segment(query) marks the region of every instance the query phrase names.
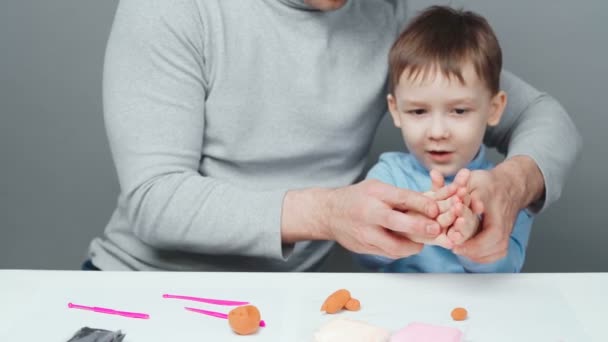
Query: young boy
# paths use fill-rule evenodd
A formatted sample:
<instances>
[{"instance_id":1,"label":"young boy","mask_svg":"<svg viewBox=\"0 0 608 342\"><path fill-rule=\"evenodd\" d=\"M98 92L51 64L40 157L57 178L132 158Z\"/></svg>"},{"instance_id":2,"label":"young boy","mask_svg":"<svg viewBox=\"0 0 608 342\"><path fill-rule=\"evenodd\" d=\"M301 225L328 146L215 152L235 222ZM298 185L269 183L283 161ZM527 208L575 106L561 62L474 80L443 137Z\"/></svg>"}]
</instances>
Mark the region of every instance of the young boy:
<instances>
[{"instance_id":1,"label":"young boy","mask_svg":"<svg viewBox=\"0 0 608 342\"><path fill-rule=\"evenodd\" d=\"M489 169L494 166L485 159L485 148L482 143L486 127L498 125L506 103L506 94L498 88L502 62L501 50L495 34L485 19L474 13L455 10L448 7L433 6L418 15L400 35L389 53L390 92L387 98L389 109L395 126L400 129L409 153L391 152L382 154L379 161L369 172L367 177L397 186L423 192L433 191L443 186L444 181L449 184L460 169ZM479 264L453 253L450 249L472 237L478 230L480 217L472 212L466 200L462 203L455 201L443 201L444 216L457 215L448 220L441 235L432 241L412 239L426 244L421 252L409 257L395 260L376 255L357 255L356 259L367 268L389 272L519 272L523 264L533 217L526 210L519 213L512 232L507 257L491 264Z\"/></svg>"}]
</instances>

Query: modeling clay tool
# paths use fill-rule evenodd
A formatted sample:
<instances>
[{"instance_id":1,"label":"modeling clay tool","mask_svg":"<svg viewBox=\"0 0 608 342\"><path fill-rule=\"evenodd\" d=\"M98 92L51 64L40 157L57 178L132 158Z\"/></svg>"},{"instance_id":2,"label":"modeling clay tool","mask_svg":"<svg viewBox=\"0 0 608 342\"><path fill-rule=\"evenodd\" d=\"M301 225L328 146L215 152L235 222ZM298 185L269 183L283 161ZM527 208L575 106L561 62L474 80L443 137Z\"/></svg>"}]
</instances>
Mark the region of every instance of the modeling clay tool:
<instances>
[{"instance_id":1,"label":"modeling clay tool","mask_svg":"<svg viewBox=\"0 0 608 342\"><path fill-rule=\"evenodd\" d=\"M149 314L133 312L123 311L100 307L96 307L86 306L74 304L70 302L67 307L73 309L78 309L83 310L106 314L115 315L131 318L144 319L149 319Z\"/></svg>"},{"instance_id":2,"label":"modeling clay tool","mask_svg":"<svg viewBox=\"0 0 608 342\"><path fill-rule=\"evenodd\" d=\"M249 302L241 301L225 300L206 298L179 295L167 294L163 294L163 298L175 299L179 299L193 301L200 302L217 305L230 306L239 306L249 304Z\"/></svg>"}]
</instances>

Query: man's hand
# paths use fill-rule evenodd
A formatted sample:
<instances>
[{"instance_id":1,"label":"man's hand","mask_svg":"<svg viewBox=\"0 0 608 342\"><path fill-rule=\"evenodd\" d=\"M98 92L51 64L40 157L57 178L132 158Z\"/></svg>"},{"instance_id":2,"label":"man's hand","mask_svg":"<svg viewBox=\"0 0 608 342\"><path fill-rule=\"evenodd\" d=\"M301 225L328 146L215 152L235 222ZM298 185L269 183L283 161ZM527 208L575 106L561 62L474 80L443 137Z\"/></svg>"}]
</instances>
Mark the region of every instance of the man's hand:
<instances>
[{"instance_id":1,"label":"man's hand","mask_svg":"<svg viewBox=\"0 0 608 342\"><path fill-rule=\"evenodd\" d=\"M481 232L476 236L453 249L454 253L464 256L477 263L490 263L498 260L506 256L513 226L519 210L526 207L533 201L541 197L544 190L543 176L535 163L531 158L524 156L516 156L505 161L491 170L478 170L472 171L467 185L468 191L471 196L471 207L474 213L483 215Z\"/></svg>"},{"instance_id":2,"label":"man's hand","mask_svg":"<svg viewBox=\"0 0 608 342\"><path fill-rule=\"evenodd\" d=\"M436 201L419 193L385 184L376 180L366 180L355 185L334 189L322 189L318 188L288 191L284 199L281 221L281 235L283 243L289 243L305 240L334 240L352 252L381 255L396 259L418 253L424 247L399 234L410 233L429 238L437 236L442 229L434 220L440 212Z\"/></svg>"},{"instance_id":3,"label":"man's hand","mask_svg":"<svg viewBox=\"0 0 608 342\"><path fill-rule=\"evenodd\" d=\"M366 180L355 185L332 190L328 193L323 220L324 234L327 239L334 240L353 252L382 255L392 258L406 257L420 252L422 245L411 241L401 234L413 234L430 238L437 236L442 228L433 220L439 213L439 208L434 200L419 193L385 184L376 180Z\"/></svg>"}]
</instances>

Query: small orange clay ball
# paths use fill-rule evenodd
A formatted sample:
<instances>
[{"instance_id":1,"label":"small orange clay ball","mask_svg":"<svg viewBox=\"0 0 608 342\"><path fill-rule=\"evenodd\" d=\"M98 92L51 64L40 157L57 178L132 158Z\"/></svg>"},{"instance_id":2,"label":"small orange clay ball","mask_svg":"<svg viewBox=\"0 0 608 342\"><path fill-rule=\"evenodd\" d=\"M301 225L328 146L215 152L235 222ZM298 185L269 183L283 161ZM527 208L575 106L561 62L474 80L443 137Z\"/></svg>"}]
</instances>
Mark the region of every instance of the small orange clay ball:
<instances>
[{"instance_id":1,"label":"small orange clay ball","mask_svg":"<svg viewBox=\"0 0 608 342\"><path fill-rule=\"evenodd\" d=\"M228 321L231 328L234 332L240 335L247 335L255 333L259 329L259 325L261 318L260 313L256 306L251 305L247 305L238 307L232 310L228 314Z\"/></svg>"},{"instance_id":2,"label":"small orange clay ball","mask_svg":"<svg viewBox=\"0 0 608 342\"><path fill-rule=\"evenodd\" d=\"M360 310L360 301L354 298L350 298L350 299L345 305L345 309L349 310L350 311L356 311Z\"/></svg>"},{"instance_id":3,"label":"small orange clay ball","mask_svg":"<svg viewBox=\"0 0 608 342\"><path fill-rule=\"evenodd\" d=\"M451 313L451 317L456 321L462 321L466 319L468 314L466 309L459 307L454 309L453 309Z\"/></svg>"}]
</instances>

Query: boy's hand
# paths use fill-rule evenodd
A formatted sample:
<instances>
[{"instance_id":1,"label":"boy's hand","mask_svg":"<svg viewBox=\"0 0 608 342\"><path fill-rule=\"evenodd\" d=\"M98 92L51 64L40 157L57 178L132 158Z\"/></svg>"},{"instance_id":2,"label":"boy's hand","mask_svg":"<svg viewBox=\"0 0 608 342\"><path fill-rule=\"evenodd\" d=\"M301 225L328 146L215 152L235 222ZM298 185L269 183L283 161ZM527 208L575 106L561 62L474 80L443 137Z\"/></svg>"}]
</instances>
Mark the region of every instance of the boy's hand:
<instances>
[{"instance_id":1,"label":"boy's hand","mask_svg":"<svg viewBox=\"0 0 608 342\"><path fill-rule=\"evenodd\" d=\"M454 248L454 243L449 238L447 234L448 232L448 227L455 223L457 218L461 215L462 205L457 196L453 196L453 197L437 202L439 206L441 214L437 217L436 221L441 225L441 233L435 237L427 237L416 234L401 233L400 235L404 236L414 242L427 245L437 245L449 249Z\"/></svg>"},{"instance_id":2,"label":"boy's hand","mask_svg":"<svg viewBox=\"0 0 608 342\"><path fill-rule=\"evenodd\" d=\"M468 206L463 205L463 209L462 213L455 221L453 226L449 228L447 232L447 236L450 242L455 246L459 245L463 243L473 237L478 232L480 224L480 220L479 216L474 213Z\"/></svg>"},{"instance_id":3,"label":"boy's hand","mask_svg":"<svg viewBox=\"0 0 608 342\"><path fill-rule=\"evenodd\" d=\"M454 224L456 219L463 213L463 206L468 206L470 202L470 197L466 193L466 189L462 188L462 184L466 184L470 175L468 172L459 172L453 183L448 186L445 185L445 180L442 174L436 170L430 170L431 182L431 191L423 194L436 200L438 205L440 214L436 220L445 232Z\"/></svg>"},{"instance_id":4,"label":"boy's hand","mask_svg":"<svg viewBox=\"0 0 608 342\"><path fill-rule=\"evenodd\" d=\"M459 184L466 184L469 174L465 172L458 174L458 181L455 181L453 185L446 187L444 178L441 173L436 170L431 170L430 174L431 178L431 191L424 193L424 195L436 200L439 208L440 213L436 219L442 229L440 234L435 237L427 237L414 234L401 234L414 242L429 245L437 245L449 249L454 248L454 242L448 237L449 228L455 224L457 219L463 215L464 206L462 201L463 197L467 201L465 205L469 205L469 197L462 194L462 189L459 190L460 194L456 195L452 195ZM461 223L464 235L468 235L470 222L466 221Z\"/></svg>"},{"instance_id":5,"label":"boy's hand","mask_svg":"<svg viewBox=\"0 0 608 342\"><path fill-rule=\"evenodd\" d=\"M480 216L473 211L472 196L470 195L465 187L460 187L456 195L462 200L462 209L459 213L459 217L454 222L453 226L449 227L447 234L449 239L454 246L460 245L471 238L476 235L480 227L481 220ZM461 183L462 186L466 186L466 183ZM463 172L469 172L467 170Z\"/></svg>"}]
</instances>

